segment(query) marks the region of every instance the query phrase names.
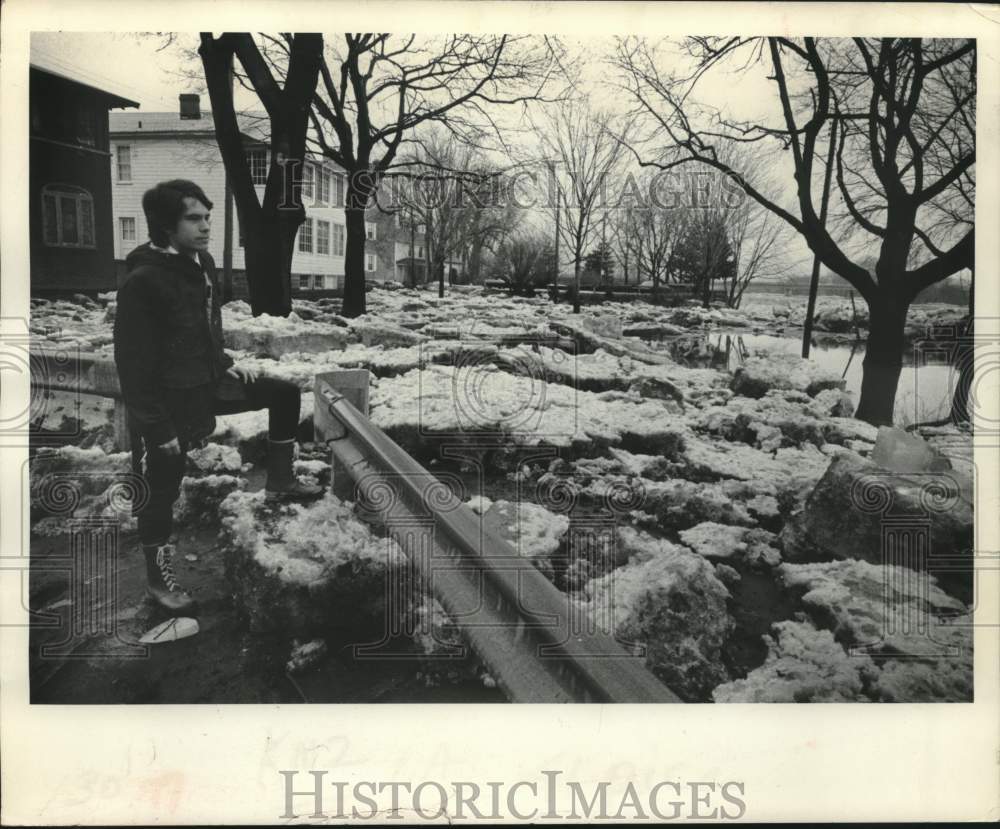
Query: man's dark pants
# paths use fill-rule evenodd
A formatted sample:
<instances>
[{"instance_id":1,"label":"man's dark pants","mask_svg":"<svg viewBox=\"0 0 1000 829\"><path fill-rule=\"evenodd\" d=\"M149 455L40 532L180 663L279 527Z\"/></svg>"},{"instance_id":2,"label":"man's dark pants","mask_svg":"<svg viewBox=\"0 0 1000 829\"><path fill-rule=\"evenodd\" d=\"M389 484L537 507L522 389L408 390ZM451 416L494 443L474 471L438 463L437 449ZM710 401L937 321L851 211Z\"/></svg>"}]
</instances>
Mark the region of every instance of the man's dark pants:
<instances>
[{"instance_id":1,"label":"man's dark pants","mask_svg":"<svg viewBox=\"0 0 1000 829\"><path fill-rule=\"evenodd\" d=\"M169 455L157 446L145 446L144 478L149 491L149 500L137 512L139 537L144 545L161 545L167 542L172 531L173 506L178 497L185 467L186 453L190 447L182 443L180 454ZM298 425L300 397L299 387L293 383L275 378L259 377L252 383L244 383L242 399L232 400L215 398L213 414L222 415L269 408L269 439L280 442L294 439ZM134 447L133 452L143 453L141 448Z\"/></svg>"}]
</instances>

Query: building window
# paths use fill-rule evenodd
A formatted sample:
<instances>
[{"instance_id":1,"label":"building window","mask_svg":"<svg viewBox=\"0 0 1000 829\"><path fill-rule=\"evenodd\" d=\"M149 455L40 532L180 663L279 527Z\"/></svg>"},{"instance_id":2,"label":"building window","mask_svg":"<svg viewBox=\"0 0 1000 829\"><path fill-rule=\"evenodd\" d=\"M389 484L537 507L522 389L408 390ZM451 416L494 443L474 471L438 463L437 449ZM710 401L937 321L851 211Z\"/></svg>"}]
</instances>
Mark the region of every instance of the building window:
<instances>
[{"instance_id":1,"label":"building window","mask_svg":"<svg viewBox=\"0 0 1000 829\"><path fill-rule=\"evenodd\" d=\"M344 256L345 250L345 226L334 223L333 226L333 256Z\"/></svg>"},{"instance_id":2,"label":"building window","mask_svg":"<svg viewBox=\"0 0 1000 829\"><path fill-rule=\"evenodd\" d=\"M96 248L95 241L93 199L89 192L73 185L51 184L43 187L42 192L43 228L43 240L46 245L59 247Z\"/></svg>"},{"instance_id":3,"label":"building window","mask_svg":"<svg viewBox=\"0 0 1000 829\"><path fill-rule=\"evenodd\" d=\"M316 234L316 254L330 255L330 222L317 219Z\"/></svg>"},{"instance_id":4,"label":"building window","mask_svg":"<svg viewBox=\"0 0 1000 829\"><path fill-rule=\"evenodd\" d=\"M315 192L315 168L312 164L306 163L303 167L303 176L301 188L301 195L303 200L313 200Z\"/></svg>"},{"instance_id":5,"label":"building window","mask_svg":"<svg viewBox=\"0 0 1000 829\"><path fill-rule=\"evenodd\" d=\"M256 148L248 151L247 155L252 179L254 186L266 185L268 172L267 157L267 151L263 148Z\"/></svg>"},{"instance_id":6,"label":"building window","mask_svg":"<svg viewBox=\"0 0 1000 829\"><path fill-rule=\"evenodd\" d=\"M81 101L77 106L75 126L75 138L77 143L89 147L96 147L98 130L97 119L93 104Z\"/></svg>"},{"instance_id":7,"label":"building window","mask_svg":"<svg viewBox=\"0 0 1000 829\"><path fill-rule=\"evenodd\" d=\"M318 202L324 205L328 204L330 199L331 175L330 171L320 167L319 174Z\"/></svg>"},{"instance_id":8,"label":"building window","mask_svg":"<svg viewBox=\"0 0 1000 829\"><path fill-rule=\"evenodd\" d=\"M120 237L122 241L128 242L132 242L136 241L136 225L134 217L119 217L120 231Z\"/></svg>"},{"instance_id":9,"label":"building window","mask_svg":"<svg viewBox=\"0 0 1000 829\"><path fill-rule=\"evenodd\" d=\"M311 290L312 285L311 283L312 279L311 275L299 275L298 279L299 283L299 290Z\"/></svg>"},{"instance_id":10,"label":"building window","mask_svg":"<svg viewBox=\"0 0 1000 829\"><path fill-rule=\"evenodd\" d=\"M299 241L298 248L300 252L309 253L313 252L313 219L307 218L300 227L299 234Z\"/></svg>"},{"instance_id":11,"label":"building window","mask_svg":"<svg viewBox=\"0 0 1000 829\"><path fill-rule=\"evenodd\" d=\"M373 223L366 222L366 238L371 241L376 241L376 225Z\"/></svg>"},{"instance_id":12,"label":"building window","mask_svg":"<svg viewBox=\"0 0 1000 829\"><path fill-rule=\"evenodd\" d=\"M337 286L337 276L332 274L328 274L323 276L323 287L327 290L335 290Z\"/></svg>"},{"instance_id":13,"label":"building window","mask_svg":"<svg viewBox=\"0 0 1000 829\"><path fill-rule=\"evenodd\" d=\"M116 149L117 167L117 181L120 183L132 183L132 168L131 145L117 145Z\"/></svg>"},{"instance_id":14,"label":"building window","mask_svg":"<svg viewBox=\"0 0 1000 829\"><path fill-rule=\"evenodd\" d=\"M334 174L335 198L335 206L343 207L345 203L344 192L344 176L339 173Z\"/></svg>"},{"instance_id":15,"label":"building window","mask_svg":"<svg viewBox=\"0 0 1000 829\"><path fill-rule=\"evenodd\" d=\"M375 272L377 265L377 256L374 254L366 254L366 270L369 272Z\"/></svg>"}]
</instances>

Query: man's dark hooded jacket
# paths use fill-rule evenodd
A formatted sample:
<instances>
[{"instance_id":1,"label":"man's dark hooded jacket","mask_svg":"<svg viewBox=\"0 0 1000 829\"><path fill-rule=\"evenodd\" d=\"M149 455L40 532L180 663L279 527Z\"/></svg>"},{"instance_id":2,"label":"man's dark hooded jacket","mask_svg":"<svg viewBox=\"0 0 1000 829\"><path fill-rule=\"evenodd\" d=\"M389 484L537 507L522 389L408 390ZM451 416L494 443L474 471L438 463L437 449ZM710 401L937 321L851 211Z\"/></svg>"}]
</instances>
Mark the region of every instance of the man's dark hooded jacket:
<instances>
[{"instance_id":1,"label":"man's dark hooded jacket","mask_svg":"<svg viewBox=\"0 0 1000 829\"><path fill-rule=\"evenodd\" d=\"M164 251L145 244L132 251L126 259L128 275L118 293L114 329L114 351L122 392L133 428L140 432L148 446L165 444L175 437L187 445L208 436L216 428L212 409L217 387L234 361L224 351L218 286L213 259L206 253L200 254L201 265L189 256Z\"/></svg>"}]
</instances>

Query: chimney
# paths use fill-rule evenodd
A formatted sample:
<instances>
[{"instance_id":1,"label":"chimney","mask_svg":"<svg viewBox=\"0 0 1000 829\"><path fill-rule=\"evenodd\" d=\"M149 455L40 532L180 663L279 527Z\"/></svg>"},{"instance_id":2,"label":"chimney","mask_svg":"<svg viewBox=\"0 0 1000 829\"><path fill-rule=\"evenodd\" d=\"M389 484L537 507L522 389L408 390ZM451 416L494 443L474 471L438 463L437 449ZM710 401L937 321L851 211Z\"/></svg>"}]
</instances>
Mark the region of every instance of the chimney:
<instances>
[{"instance_id":1,"label":"chimney","mask_svg":"<svg viewBox=\"0 0 1000 829\"><path fill-rule=\"evenodd\" d=\"M200 95L196 94L179 94L179 112L181 120L197 120L201 118L200 105Z\"/></svg>"}]
</instances>

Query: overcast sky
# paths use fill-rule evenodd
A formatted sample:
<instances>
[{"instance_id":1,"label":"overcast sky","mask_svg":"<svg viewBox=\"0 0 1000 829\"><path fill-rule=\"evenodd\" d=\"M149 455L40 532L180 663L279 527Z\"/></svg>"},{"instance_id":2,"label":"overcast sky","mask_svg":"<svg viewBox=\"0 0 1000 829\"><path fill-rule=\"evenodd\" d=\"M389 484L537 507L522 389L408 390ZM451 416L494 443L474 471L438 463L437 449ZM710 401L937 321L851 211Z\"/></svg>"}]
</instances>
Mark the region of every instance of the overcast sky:
<instances>
[{"instance_id":1,"label":"overcast sky","mask_svg":"<svg viewBox=\"0 0 1000 829\"><path fill-rule=\"evenodd\" d=\"M198 61L184 61L181 56L181 48L197 49L198 37L195 32L175 33L176 45L157 52L164 39L155 34L72 32L34 32L31 41L31 56L55 68L61 67L139 102L144 111L172 111L177 105L179 92L195 91L195 84L180 77L182 71L199 70ZM717 72L699 86L699 95L706 103L727 109L733 117L744 118L775 114L773 88L763 71ZM584 62L581 85L599 102L610 105L622 102L622 97L603 83L609 76L608 67L599 58L610 46L610 40L569 40L567 46L595 58Z\"/></svg>"},{"instance_id":2,"label":"overcast sky","mask_svg":"<svg viewBox=\"0 0 1000 829\"><path fill-rule=\"evenodd\" d=\"M56 70L62 69L81 79L140 102L142 111L177 111L179 93L202 92L202 108L208 110L210 106L200 75L200 61L184 59L183 49L194 50L198 44L197 32L176 33L174 45L158 51L165 38L154 34L57 32L35 32L31 40L32 60ZM724 109L731 117L772 119L778 113L773 86L760 66L749 71L716 73L699 86L699 97L704 103ZM580 86L594 104L621 110L626 104L626 97L607 82L615 74L603 59L612 47L612 40L571 41L566 44L573 53L584 55ZM796 234L789 232L787 240L790 259L806 263L811 254ZM242 108L260 110L260 104L251 93L237 89L238 105Z\"/></svg>"}]
</instances>

